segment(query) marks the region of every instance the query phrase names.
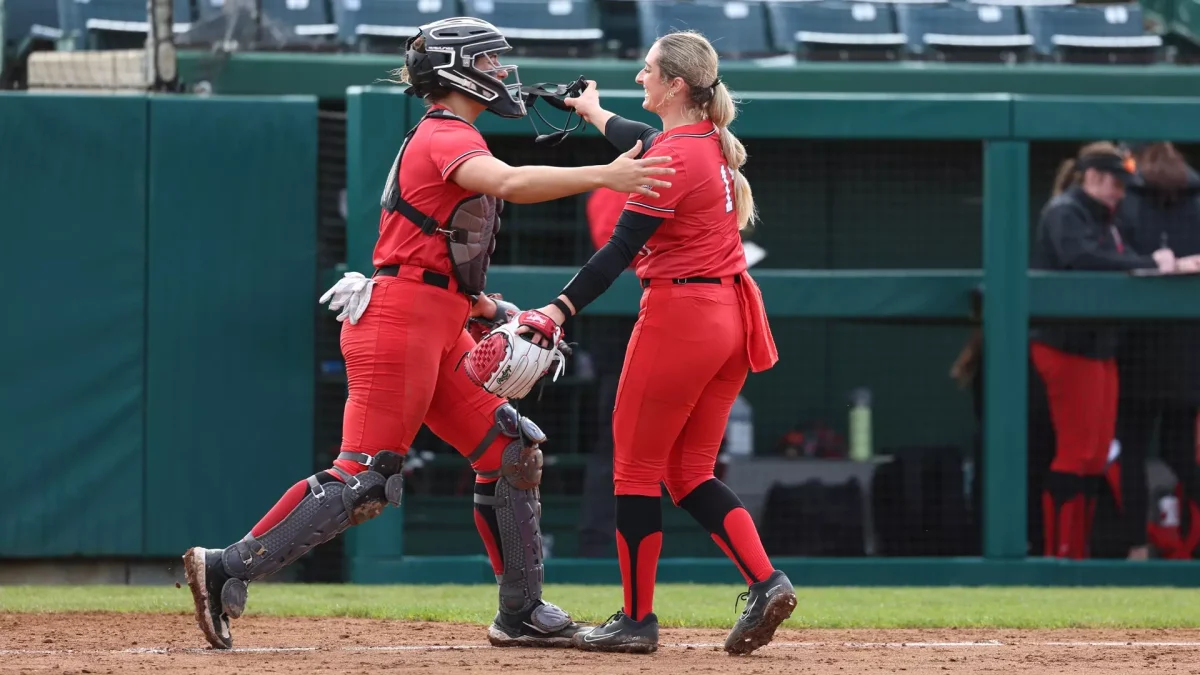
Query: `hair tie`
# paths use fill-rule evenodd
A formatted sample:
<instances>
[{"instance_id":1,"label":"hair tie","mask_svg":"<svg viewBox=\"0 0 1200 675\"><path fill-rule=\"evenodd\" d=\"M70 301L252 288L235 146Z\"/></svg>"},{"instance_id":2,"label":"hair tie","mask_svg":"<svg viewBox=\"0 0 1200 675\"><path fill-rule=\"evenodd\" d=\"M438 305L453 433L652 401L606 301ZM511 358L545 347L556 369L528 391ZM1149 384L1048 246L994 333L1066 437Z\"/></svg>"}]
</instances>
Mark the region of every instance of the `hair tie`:
<instances>
[{"instance_id":1,"label":"hair tie","mask_svg":"<svg viewBox=\"0 0 1200 675\"><path fill-rule=\"evenodd\" d=\"M719 76L718 76L710 86L710 88L715 89L720 83L721 85L721 80Z\"/></svg>"}]
</instances>

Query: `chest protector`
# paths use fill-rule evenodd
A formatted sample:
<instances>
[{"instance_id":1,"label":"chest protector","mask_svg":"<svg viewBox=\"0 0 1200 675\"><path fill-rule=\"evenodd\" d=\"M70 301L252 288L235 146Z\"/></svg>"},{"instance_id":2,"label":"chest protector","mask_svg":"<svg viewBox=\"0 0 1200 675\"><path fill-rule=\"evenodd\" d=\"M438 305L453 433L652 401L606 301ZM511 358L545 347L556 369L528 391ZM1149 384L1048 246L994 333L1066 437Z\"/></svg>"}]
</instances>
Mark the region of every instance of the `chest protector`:
<instances>
[{"instance_id":1,"label":"chest protector","mask_svg":"<svg viewBox=\"0 0 1200 675\"><path fill-rule=\"evenodd\" d=\"M422 121L432 117L456 120L465 124L469 122L445 110L435 109L428 112L407 134L390 171L381 200L381 207L390 213L398 213L413 223L426 235L445 238L456 278L461 292L471 295L481 294L486 286L486 273L496 244L495 239L501 224L500 214L505 203L496 197L481 194L466 198L457 204L444 224L425 214L403 199L399 183L399 171L405 149Z\"/></svg>"}]
</instances>

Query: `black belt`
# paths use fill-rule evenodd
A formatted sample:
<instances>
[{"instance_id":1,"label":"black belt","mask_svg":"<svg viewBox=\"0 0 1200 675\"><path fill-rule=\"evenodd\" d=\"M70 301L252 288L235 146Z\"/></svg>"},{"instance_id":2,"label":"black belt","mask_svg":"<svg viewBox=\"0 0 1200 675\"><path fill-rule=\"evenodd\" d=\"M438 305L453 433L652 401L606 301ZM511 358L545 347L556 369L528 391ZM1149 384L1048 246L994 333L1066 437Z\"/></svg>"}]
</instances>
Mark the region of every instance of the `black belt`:
<instances>
[{"instance_id":1,"label":"black belt","mask_svg":"<svg viewBox=\"0 0 1200 675\"><path fill-rule=\"evenodd\" d=\"M670 280L674 284L690 284L694 283L715 284L722 284L722 278L718 277L691 277L687 278L675 278ZM646 288L652 283L652 279L640 279L641 288ZM734 284L739 284L741 277L740 273L732 276Z\"/></svg>"},{"instance_id":2,"label":"black belt","mask_svg":"<svg viewBox=\"0 0 1200 675\"><path fill-rule=\"evenodd\" d=\"M422 275L422 280L424 283L446 289L450 288L451 278L447 275L442 274L429 270L423 270ZM394 277L399 274L400 265L391 265L375 269L374 276L389 276Z\"/></svg>"}]
</instances>

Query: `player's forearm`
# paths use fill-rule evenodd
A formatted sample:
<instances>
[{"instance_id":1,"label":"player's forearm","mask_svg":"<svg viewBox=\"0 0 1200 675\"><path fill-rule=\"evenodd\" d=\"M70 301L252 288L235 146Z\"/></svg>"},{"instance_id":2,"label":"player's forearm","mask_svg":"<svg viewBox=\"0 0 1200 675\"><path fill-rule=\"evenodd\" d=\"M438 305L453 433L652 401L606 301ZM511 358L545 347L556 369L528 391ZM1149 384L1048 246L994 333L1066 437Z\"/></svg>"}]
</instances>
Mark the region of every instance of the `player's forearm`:
<instances>
[{"instance_id":1,"label":"player's forearm","mask_svg":"<svg viewBox=\"0 0 1200 675\"><path fill-rule=\"evenodd\" d=\"M519 204L545 202L591 191L603 186L603 174L606 166L556 167L532 165L511 168L504 177L497 195L506 201Z\"/></svg>"},{"instance_id":2,"label":"player's forearm","mask_svg":"<svg viewBox=\"0 0 1200 675\"><path fill-rule=\"evenodd\" d=\"M597 129L602 135L605 134L607 126L610 120L615 117L615 114L602 108L590 115L586 121Z\"/></svg>"},{"instance_id":3,"label":"player's forearm","mask_svg":"<svg viewBox=\"0 0 1200 675\"><path fill-rule=\"evenodd\" d=\"M561 292L559 298L568 301L572 314L576 314L605 292L630 264L639 250L644 247L664 219L624 210L610 240L594 254Z\"/></svg>"}]
</instances>

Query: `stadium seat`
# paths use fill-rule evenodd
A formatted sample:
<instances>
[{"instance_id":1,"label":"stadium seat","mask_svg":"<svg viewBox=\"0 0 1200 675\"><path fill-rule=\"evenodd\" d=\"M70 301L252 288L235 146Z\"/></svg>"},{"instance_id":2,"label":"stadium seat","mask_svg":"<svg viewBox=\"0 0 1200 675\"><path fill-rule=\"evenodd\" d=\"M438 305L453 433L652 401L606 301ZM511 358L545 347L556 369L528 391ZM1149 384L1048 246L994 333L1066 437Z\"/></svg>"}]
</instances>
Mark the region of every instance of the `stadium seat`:
<instances>
[{"instance_id":1,"label":"stadium seat","mask_svg":"<svg viewBox=\"0 0 1200 675\"><path fill-rule=\"evenodd\" d=\"M0 89L12 88L25 82L25 65L30 52L53 48L56 41L62 37L59 16L59 9L55 3L49 0L7 0L0 15L0 62Z\"/></svg>"},{"instance_id":2,"label":"stadium seat","mask_svg":"<svg viewBox=\"0 0 1200 675\"><path fill-rule=\"evenodd\" d=\"M1011 61L1024 60L1033 44L1033 38L1021 30L1019 10L1015 7L961 3L933 5L901 4L895 6L898 29L907 36L909 52L915 56L935 60L960 61Z\"/></svg>"},{"instance_id":3,"label":"stadium seat","mask_svg":"<svg viewBox=\"0 0 1200 675\"><path fill-rule=\"evenodd\" d=\"M76 49L143 48L149 28L147 0L59 0L58 5L62 31L65 37L72 41ZM193 18L190 0L173 0L174 31L176 35L186 32L190 27Z\"/></svg>"},{"instance_id":4,"label":"stadium seat","mask_svg":"<svg viewBox=\"0 0 1200 675\"><path fill-rule=\"evenodd\" d=\"M1075 5L1064 7L1023 7L1026 28L1034 38L1036 53L1044 59L1080 63L1151 63L1157 60L1162 41L1160 36L1147 33L1144 27L1142 8L1137 2L1123 4L1095 5Z\"/></svg>"},{"instance_id":5,"label":"stadium seat","mask_svg":"<svg viewBox=\"0 0 1200 675\"><path fill-rule=\"evenodd\" d=\"M738 0L700 0L688 1L666 0L638 0L638 9L642 48L647 50L658 37L673 30L695 30L705 35L723 58L744 59L769 56L779 54L772 46L768 32L766 7L762 2Z\"/></svg>"},{"instance_id":6,"label":"stadium seat","mask_svg":"<svg viewBox=\"0 0 1200 675\"><path fill-rule=\"evenodd\" d=\"M254 26L259 41L258 48L273 46L315 46L338 36L338 25L333 22L329 13L326 0L261 0L261 26ZM242 12L236 21L254 23L251 12L257 0L196 0L199 20L205 27L203 41L219 38L227 19L226 4L236 4ZM240 26L238 30L244 30L246 26ZM216 31L207 30L215 26Z\"/></svg>"},{"instance_id":7,"label":"stadium seat","mask_svg":"<svg viewBox=\"0 0 1200 675\"><path fill-rule=\"evenodd\" d=\"M62 37L59 16L59 9L55 3L44 0L6 0L4 7L5 12L2 16L4 24L0 33L4 39L4 48L16 51L21 44L31 37L48 40L55 40Z\"/></svg>"},{"instance_id":8,"label":"stadium seat","mask_svg":"<svg viewBox=\"0 0 1200 675\"><path fill-rule=\"evenodd\" d=\"M808 60L896 60L906 43L906 37L896 31L894 10L890 5L870 2L854 2L846 0L773 0L767 3L774 49L780 52L797 52L799 56Z\"/></svg>"},{"instance_id":9,"label":"stadium seat","mask_svg":"<svg viewBox=\"0 0 1200 675\"><path fill-rule=\"evenodd\" d=\"M367 52L381 45L396 48L417 32L419 26L442 18L463 15L458 0L333 0L333 10L335 21L339 28L339 40L348 45L355 45Z\"/></svg>"},{"instance_id":10,"label":"stadium seat","mask_svg":"<svg viewBox=\"0 0 1200 675\"><path fill-rule=\"evenodd\" d=\"M604 35L599 25L599 11L594 0L463 0L465 14L491 22L503 32L518 54L531 54L565 56L586 56L592 54Z\"/></svg>"}]
</instances>

